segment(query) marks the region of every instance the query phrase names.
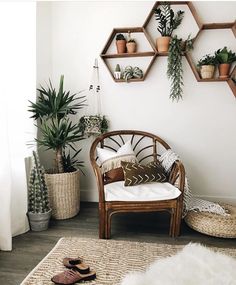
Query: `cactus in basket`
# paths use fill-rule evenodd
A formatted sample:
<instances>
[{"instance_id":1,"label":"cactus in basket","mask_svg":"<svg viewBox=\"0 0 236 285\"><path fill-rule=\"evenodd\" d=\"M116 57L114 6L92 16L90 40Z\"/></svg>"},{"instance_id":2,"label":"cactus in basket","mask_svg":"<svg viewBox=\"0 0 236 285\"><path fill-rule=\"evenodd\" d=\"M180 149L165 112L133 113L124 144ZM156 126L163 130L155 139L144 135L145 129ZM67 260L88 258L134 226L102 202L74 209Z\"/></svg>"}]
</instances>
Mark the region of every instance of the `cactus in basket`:
<instances>
[{"instance_id":1,"label":"cactus in basket","mask_svg":"<svg viewBox=\"0 0 236 285\"><path fill-rule=\"evenodd\" d=\"M44 169L40 164L40 162L38 156L34 150L33 152L33 162L34 164L32 169L31 169L29 181L29 195L28 208L29 212L36 213L45 213L49 211L50 211L48 196L48 190L45 182L44 173Z\"/></svg>"}]
</instances>

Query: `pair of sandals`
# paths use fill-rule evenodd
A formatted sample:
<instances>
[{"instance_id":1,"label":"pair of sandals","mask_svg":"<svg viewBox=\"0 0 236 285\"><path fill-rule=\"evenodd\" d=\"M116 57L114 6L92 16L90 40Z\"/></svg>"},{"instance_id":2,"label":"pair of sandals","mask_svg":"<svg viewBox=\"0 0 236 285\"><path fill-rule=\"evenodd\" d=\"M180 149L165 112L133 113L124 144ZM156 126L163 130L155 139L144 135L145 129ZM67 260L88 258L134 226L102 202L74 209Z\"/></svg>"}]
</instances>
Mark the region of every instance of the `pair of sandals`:
<instances>
[{"instance_id":1,"label":"pair of sandals","mask_svg":"<svg viewBox=\"0 0 236 285\"><path fill-rule=\"evenodd\" d=\"M66 268L70 269L69 270L62 272L52 277L51 281L59 285L70 285L84 281L90 281L95 279L96 277L96 272L92 270L90 270L89 266L86 265L81 258L64 258L63 260L63 264Z\"/></svg>"}]
</instances>

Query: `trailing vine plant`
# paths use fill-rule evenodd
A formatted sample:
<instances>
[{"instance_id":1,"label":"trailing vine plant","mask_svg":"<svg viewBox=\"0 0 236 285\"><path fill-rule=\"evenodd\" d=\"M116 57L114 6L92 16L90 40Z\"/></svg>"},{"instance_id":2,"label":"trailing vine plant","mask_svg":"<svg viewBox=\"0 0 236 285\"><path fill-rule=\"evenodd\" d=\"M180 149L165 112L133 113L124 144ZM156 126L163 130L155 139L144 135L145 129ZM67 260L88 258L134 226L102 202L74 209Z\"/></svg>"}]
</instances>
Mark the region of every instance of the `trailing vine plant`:
<instances>
[{"instance_id":1,"label":"trailing vine plant","mask_svg":"<svg viewBox=\"0 0 236 285\"><path fill-rule=\"evenodd\" d=\"M184 52L193 49L193 40L192 40L189 35L187 39L188 40L184 41L176 35L171 39L170 43L168 57L167 76L171 83L170 96L169 96L172 101L176 100L178 102L181 98L182 100L183 90L183 84L184 86L183 79L182 57L182 56Z\"/></svg>"}]
</instances>

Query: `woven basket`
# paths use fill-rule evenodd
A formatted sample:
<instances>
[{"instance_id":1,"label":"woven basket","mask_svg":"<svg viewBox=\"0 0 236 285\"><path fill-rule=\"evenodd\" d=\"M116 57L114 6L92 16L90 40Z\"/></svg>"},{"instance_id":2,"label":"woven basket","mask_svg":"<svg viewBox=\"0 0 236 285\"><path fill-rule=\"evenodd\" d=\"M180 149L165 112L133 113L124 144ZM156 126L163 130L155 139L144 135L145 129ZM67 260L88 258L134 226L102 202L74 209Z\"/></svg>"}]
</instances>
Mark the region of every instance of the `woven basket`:
<instances>
[{"instance_id":1,"label":"woven basket","mask_svg":"<svg viewBox=\"0 0 236 285\"><path fill-rule=\"evenodd\" d=\"M49 202L52 209L52 217L56 219L67 219L72 217L78 214L80 207L80 199L79 176L79 170L72 172L68 173L54 174L45 174L45 180L48 188L49 194Z\"/></svg>"},{"instance_id":2,"label":"woven basket","mask_svg":"<svg viewBox=\"0 0 236 285\"><path fill-rule=\"evenodd\" d=\"M230 215L224 216L218 214L206 212L193 211L189 211L186 217L185 216L185 221L189 227L201 233L216 237L229 238L236 238L236 207L226 204L221 204L227 211Z\"/></svg>"}]
</instances>

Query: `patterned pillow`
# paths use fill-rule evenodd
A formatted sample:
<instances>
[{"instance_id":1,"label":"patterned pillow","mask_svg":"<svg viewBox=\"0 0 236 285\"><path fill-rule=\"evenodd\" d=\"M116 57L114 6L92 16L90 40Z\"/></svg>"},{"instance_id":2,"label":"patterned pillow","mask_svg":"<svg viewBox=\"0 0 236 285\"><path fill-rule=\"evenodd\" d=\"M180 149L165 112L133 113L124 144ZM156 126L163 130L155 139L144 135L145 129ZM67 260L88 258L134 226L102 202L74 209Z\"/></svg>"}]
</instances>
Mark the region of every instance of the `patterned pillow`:
<instances>
[{"instance_id":1,"label":"patterned pillow","mask_svg":"<svg viewBox=\"0 0 236 285\"><path fill-rule=\"evenodd\" d=\"M108 172L110 170L121 167L121 161L136 162L137 162L137 159L133 150L131 143L131 141L129 140L117 150L117 152L110 150L97 147L96 149L97 151L98 158L101 164L101 167L102 173Z\"/></svg>"},{"instance_id":2,"label":"patterned pillow","mask_svg":"<svg viewBox=\"0 0 236 285\"><path fill-rule=\"evenodd\" d=\"M124 162L122 160L121 164L123 169L125 182L124 186L132 186L145 183L152 182L163 182L167 181L167 177L165 173L164 169L158 161L156 162L154 161L148 164L149 165L144 165L136 163Z\"/></svg>"}]
</instances>

